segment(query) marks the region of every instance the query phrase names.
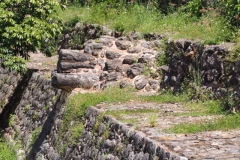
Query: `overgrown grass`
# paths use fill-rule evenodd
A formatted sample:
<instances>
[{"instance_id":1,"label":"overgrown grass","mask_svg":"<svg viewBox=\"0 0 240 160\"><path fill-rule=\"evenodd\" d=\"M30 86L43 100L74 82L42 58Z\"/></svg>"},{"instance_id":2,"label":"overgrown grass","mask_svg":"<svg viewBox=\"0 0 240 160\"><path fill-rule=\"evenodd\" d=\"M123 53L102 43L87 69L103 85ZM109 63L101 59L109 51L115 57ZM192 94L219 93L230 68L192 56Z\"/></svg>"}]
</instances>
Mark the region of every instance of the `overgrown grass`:
<instances>
[{"instance_id":1,"label":"overgrown grass","mask_svg":"<svg viewBox=\"0 0 240 160\"><path fill-rule=\"evenodd\" d=\"M118 8L114 8L107 6L103 3L98 3L100 4L90 7L77 7L71 6L63 11L59 11L59 14L66 23L76 23L77 21L81 21L87 23L94 23L107 26L112 29L116 29L123 28L125 33L134 30L143 33L148 33L152 32L160 34L164 34L168 36L167 37L175 39L183 38L192 39L199 39L204 41L208 43L219 43L228 40L231 36L232 32L227 26L223 18L216 16L212 13L204 16L200 18L196 18L188 13L178 11L180 12L171 13L167 15L163 15L159 13L159 11L139 5L135 5L124 7Z\"/></svg>"},{"instance_id":2,"label":"overgrown grass","mask_svg":"<svg viewBox=\"0 0 240 160\"><path fill-rule=\"evenodd\" d=\"M215 119L211 120L205 120L199 123L184 123L176 125L169 129L164 131L171 133L193 133L209 131L221 130L225 130L225 131L233 129L239 129L240 127L240 115L236 114L234 115L227 115L220 118Z\"/></svg>"},{"instance_id":3,"label":"overgrown grass","mask_svg":"<svg viewBox=\"0 0 240 160\"><path fill-rule=\"evenodd\" d=\"M1 139L0 140L0 160L17 160L16 153L15 155L14 151L7 146L6 142Z\"/></svg>"}]
</instances>

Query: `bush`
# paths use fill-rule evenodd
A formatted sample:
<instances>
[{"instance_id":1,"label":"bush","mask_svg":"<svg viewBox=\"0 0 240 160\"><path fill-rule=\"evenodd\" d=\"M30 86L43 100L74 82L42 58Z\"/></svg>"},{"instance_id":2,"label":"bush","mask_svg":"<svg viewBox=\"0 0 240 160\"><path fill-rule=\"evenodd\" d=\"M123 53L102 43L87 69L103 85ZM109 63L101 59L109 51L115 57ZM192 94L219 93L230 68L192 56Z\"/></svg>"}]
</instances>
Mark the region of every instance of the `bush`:
<instances>
[{"instance_id":1,"label":"bush","mask_svg":"<svg viewBox=\"0 0 240 160\"><path fill-rule=\"evenodd\" d=\"M240 0L222 0L221 3L222 7L221 11L222 13L230 23L231 25L239 27L240 25Z\"/></svg>"}]
</instances>

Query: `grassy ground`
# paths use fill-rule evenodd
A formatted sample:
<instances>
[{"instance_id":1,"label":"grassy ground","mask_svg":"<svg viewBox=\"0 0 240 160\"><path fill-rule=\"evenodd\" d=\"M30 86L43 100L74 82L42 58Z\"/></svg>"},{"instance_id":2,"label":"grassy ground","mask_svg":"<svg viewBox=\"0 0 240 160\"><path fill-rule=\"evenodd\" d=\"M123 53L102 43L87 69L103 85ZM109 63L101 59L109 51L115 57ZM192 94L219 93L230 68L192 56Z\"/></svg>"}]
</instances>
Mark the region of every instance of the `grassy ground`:
<instances>
[{"instance_id":1,"label":"grassy ground","mask_svg":"<svg viewBox=\"0 0 240 160\"><path fill-rule=\"evenodd\" d=\"M204 121L201 123L194 124L190 123L181 124L174 126L165 132L178 133L192 133L204 131L219 130L228 130L233 129L240 128L240 115L231 115L224 111L220 101L207 99L209 100L194 102L190 102L190 98L187 94L173 95L170 93L160 94L158 95L144 96L136 94L135 90L130 88L126 89L113 88L109 88L101 92L94 93L80 94L82 93L75 94L69 97L63 123L61 130L61 134L64 134L68 131L70 131L70 135L66 141L66 144L70 143L73 144L77 143L80 135L83 128L83 124L82 120L86 109L90 106L94 106L102 102L106 106L113 104L118 104L126 102L139 103L147 102L162 103L177 103L182 105L189 112L174 113L170 116L203 116L216 115L216 117L220 117L222 118L217 118L212 121ZM143 114L149 116L149 125L153 128L156 124L156 113L158 113L158 109L151 109L127 110L120 110L122 111L115 110L106 112L106 115L111 115L123 122L130 123L134 123L138 120L135 118L129 119L125 119L124 116L129 115L139 115Z\"/></svg>"},{"instance_id":2,"label":"grassy ground","mask_svg":"<svg viewBox=\"0 0 240 160\"><path fill-rule=\"evenodd\" d=\"M188 13L182 12L176 12L165 15L160 14L159 11L139 5L135 5L126 7L112 8L100 3L100 4L91 7L69 6L66 10L62 11L59 10L59 15L63 19L65 23L69 23L73 24L79 21L87 23L94 23L107 26L112 29L119 30L123 29L125 33L129 32L134 30L143 33L148 33L152 32L167 35L167 37L175 39L184 38L198 40L202 40L206 43L220 43L229 39L233 39L232 35L232 31L226 26L224 19L218 16L213 12L199 18L193 16Z\"/></svg>"},{"instance_id":3,"label":"grassy ground","mask_svg":"<svg viewBox=\"0 0 240 160\"><path fill-rule=\"evenodd\" d=\"M15 154L12 149L7 146L6 142L1 139L0 140L0 160L17 160L17 158Z\"/></svg>"},{"instance_id":4,"label":"grassy ground","mask_svg":"<svg viewBox=\"0 0 240 160\"><path fill-rule=\"evenodd\" d=\"M176 125L166 131L166 132L175 133L195 133L199 132L212 131L221 130L228 131L232 129L239 129L240 127L240 115L236 114L234 115L226 115L220 118L215 118L217 119L203 121L200 123L184 123Z\"/></svg>"}]
</instances>

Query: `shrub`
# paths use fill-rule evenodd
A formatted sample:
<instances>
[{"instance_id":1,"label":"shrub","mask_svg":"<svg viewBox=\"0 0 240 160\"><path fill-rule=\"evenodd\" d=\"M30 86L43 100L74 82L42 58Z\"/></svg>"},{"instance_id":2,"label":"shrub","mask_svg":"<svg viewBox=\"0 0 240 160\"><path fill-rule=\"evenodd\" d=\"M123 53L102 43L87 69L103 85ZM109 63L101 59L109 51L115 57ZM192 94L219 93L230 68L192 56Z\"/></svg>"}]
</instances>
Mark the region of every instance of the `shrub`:
<instances>
[{"instance_id":1,"label":"shrub","mask_svg":"<svg viewBox=\"0 0 240 160\"><path fill-rule=\"evenodd\" d=\"M0 2L0 54L8 55L10 56L6 58L10 61L4 63L10 66L14 64L13 70L16 65L14 62L11 62L11 56L21 56L28 60L29 57L28 52L35 52L39 50L46 54L47 56L51 56L51 54L55 47L55 42L57 37L61 32L62 27L59 25L60 21L56 13L55 7L59 5L58 1L54 0L41 0L37 1L33 0L7 0ZM12 61L17 61L18 59L14 57ZM18 63L21 65L23 63Z\"/></svg>"},{"instance_id":2,"label":"shrub","mask_svg":"<svg viewBox=\"0 0 240 160\"><path fill-rule=\"evenodd\" d=\"M222 7L221 11L222 13L226 18L233 26L237 26L237 28L240 24L240 0L222 0L221 3Z\"/></svg>"}]
</instances>

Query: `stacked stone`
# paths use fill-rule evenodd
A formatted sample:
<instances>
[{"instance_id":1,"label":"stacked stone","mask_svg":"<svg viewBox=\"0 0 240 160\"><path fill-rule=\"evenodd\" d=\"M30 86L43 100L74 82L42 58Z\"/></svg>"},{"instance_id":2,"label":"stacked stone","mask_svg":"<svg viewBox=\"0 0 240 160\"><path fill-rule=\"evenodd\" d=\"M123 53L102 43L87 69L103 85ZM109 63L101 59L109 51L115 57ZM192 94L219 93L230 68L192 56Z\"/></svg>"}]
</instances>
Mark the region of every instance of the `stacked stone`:
<instances>
[{"instance_id":1,"label":"stacked stone","mask_svg":"<svg viewBox=\"0 0 240 160\"><path fill-rule=\"evenodd\" d=\"M161 84L161 88L170 88L174 91L178 92L181 88L184 83L191 87L199 85L203 92L209 91L213 93L214 97L219 98L223 98L228 95L231 97L229 101L229 105L235 103L238 105L229 106L229 109L240 110L240 104L239 106L240 98L240 91L238 87L240 83L240 72L239 68L240 64L239 62L233 62L225 60L225 58L228 54L228 48L224 46L224 44L219 45L215 45L205 46L200 42L186 40L182 39L183 40L174 41L170 40L167 42L166 55L168 59L168 65L164 65L160 67L163 73Z\"/></svg>"},{"instance_id":2,"label":"stacked stone","mask_svg":"<svg viewBox=\"0 0 240 160\"><path fill-rule=\"evenodd\" d=\"M33 73L33 74L28 83L28 85L23 92L21 100L17 106L15 112L11 115L13 115L13 119L10 125L6 130L5 138L11 139L21 140L24 146L22 146L25 151L30 152L35 143L39 143L39 138L41 132L45 138L48 133L47 129L52 129L50 128L52 121L47 123L53 116L53 112L55 112L56 104L59 100L61 94L61 90L53 88L50 80L40 76L39 73ZM44 126L47 126L47 128L44 129ZM25 155L29 155L26 152Z\"/></svg>"},{"instance_id":3,"label":"stacked stone","mask_svg":"<svg viewBox=\"0 0 240 160\"><path fill-rule=\"evenodd\" d=\"M150 76L151 72L157 74L156 60L158 53L154 48L158 48L162 42L160 39L150 41L138 40L137 34L130 34L132 36L115 38L114 37L105 35L101 36L96 40L88 40L84 45L84 50L74 50L64 49L60 50L57 71L52 74L52 85L55 87L70 91L75 88L94 89L102 89L114 85L119 86L122 88L128 86L132 86L139 90L155 91L159 91L159 83L158 79L153 80Z\"/></svg>"},{"instance_id":4,"label":"stacked stone","mask_svg":"<svg viewBox=\"0 0 240 160\"><path fill-rule=\"evenodd\" d=\"M1 114L2 110L7 103L8 103L9 99L13 93L15 89L16 88L18 83L21 79L21 75L15 71L11 71L7 68L4 68L0 67L0 112ZM1 66L1 62L0 64Z\"/></svg>"},{"instance_id":5,"label":"stacked stone","mask_svg":"<svg viewBox=\"0 0 240 160\"><path fill-rule=\"evenodd\" d=\"M108 160L133 159L141 159L150 160L157 159L161 160L165 159L180 160L186 160L187 158L169 152L165 149L159 144L155 141L147 138L145 134L138 132L115 120L110 117L97 118L101 112L95 108L91 106L87 111L85 118L86 123L78 144L74 147L68 147L63 158L64 159L96 159L103 160L110 159Z\"/></svg>"}]
</instances>

